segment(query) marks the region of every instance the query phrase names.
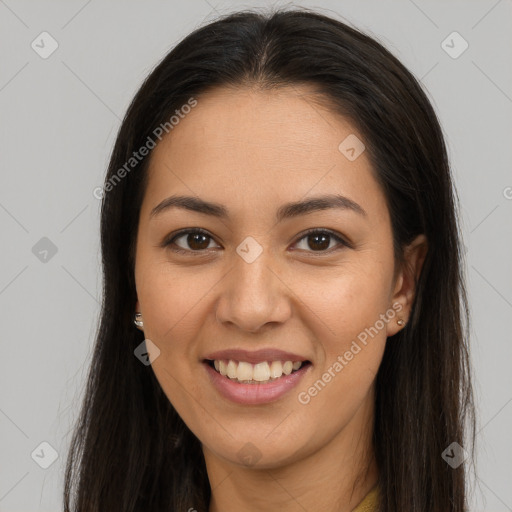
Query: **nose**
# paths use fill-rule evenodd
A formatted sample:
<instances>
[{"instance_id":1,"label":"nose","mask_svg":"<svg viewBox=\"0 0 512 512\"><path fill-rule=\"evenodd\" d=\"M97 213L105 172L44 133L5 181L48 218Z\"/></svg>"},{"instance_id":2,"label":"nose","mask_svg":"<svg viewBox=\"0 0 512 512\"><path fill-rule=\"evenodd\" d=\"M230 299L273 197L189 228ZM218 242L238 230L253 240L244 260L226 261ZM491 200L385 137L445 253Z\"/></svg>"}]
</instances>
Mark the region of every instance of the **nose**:
<instances>
[{"instance_id":1,"label":"nose","mask_svg":"<svg viewBox=\"0 0 512 512\"><path fill-rule=\"evenodd\" d=\"M216 305L216 317L218 322L251 333L257 333L273 325L282 324L290 317L292 309L290 298L291 291L284 282L274 264L268 250L264 250L260 256L254 261L249 263L237 255L234 256L234 266L222 282L219 298Z\"/></svg>"}]
</instances>

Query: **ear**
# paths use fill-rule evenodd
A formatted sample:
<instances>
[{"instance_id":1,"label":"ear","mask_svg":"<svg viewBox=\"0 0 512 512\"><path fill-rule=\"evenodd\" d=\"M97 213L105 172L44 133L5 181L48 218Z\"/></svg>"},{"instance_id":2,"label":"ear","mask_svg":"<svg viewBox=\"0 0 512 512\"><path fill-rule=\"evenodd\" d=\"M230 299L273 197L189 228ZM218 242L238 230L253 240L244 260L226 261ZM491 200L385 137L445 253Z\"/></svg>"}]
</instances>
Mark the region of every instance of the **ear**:
<instances>
[{"instance_id":1,"label":"ear","mask_svg":"<svg viewBox=\"0 0 512 512\"><path fill-rule=\"evenodd\" d=\"M134 314L137 312L140 312L140 305L138 300L137 299L135 307Z\"/></svg>"},{"instance_id":2,"label":"ear","mask_svg":"<svg viewBox=\"0 0 512 512\"><path fill-rule=\"evenodd\" d=\"M404 327L397 324L397 320L402 319L406 324L409 319L416 292L416 284L419 279L428 248L427 237L423 234L419 234L404 250L404 262L402 267L399 271L396 279L393 293L391 299L391 305L394 305L393 309L397 312L396 320L392 321L387 324L387 337L392 336Z\"/></svg>"}]
</instances>

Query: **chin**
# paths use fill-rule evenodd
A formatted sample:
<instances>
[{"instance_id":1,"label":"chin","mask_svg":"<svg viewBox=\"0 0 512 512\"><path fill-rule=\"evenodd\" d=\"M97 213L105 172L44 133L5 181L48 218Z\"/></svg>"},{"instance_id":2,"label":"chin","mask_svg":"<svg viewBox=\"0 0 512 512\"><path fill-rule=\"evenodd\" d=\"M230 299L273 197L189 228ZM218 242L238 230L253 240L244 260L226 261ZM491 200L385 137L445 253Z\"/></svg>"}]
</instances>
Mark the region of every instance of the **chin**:
<instances>
[{"instance_id":1,"label":"chin","mask_svg":"<svg viewBox=\"0 0 512 512\"><path fill-rule=\"evenodd\" d=\"M300 453L304 445L290 444L290 437L285 445L279 440L271 440L263 435L258 436L248 436L238 439L229 438L226 445L220 446L217 441L210 450L217 456L232 464L247 468L256 469L273 469L285 466L300 457Z\"/></svg>"}]
</instances>

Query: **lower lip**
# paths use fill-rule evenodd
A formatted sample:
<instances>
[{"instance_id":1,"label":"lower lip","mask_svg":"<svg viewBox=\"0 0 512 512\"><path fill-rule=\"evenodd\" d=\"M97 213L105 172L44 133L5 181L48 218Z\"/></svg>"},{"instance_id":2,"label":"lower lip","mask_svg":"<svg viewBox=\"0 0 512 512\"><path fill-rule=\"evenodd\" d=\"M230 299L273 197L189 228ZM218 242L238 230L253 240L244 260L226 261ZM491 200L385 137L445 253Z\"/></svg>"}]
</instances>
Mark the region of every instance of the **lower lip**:
<instances>
[{"instance_id":1,"label":"lower lip","mask_svg":"<svg viewBox=\"0 0 512 512\"><path fill-rule=\"evenodd\" d=\"M241 404L250 405L270 403L276 401L292 389L297 386L301 379L310 368L310 363L289 375L284 375L278 379L268 383L252 384L245 384L234 381L220 374L207 363L202 363L205 367L211 382L220 394L231 401Z\"/></svg>"}]
</instances>

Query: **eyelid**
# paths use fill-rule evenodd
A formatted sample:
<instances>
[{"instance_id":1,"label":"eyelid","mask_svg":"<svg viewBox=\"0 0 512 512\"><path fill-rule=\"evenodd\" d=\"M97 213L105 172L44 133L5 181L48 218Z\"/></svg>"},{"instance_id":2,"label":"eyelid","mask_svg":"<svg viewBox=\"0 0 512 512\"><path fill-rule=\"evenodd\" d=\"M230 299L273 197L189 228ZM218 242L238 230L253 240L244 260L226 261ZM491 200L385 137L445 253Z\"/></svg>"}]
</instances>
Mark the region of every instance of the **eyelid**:
<instances>
[{"instance_id":1,"label":"eyelid","mask_svg":"<svg viewBox=\"0 0 512 512\"><path fill-rule=\"evenodd\" d=\"M292 245L295 245L310 234L327 234L336 240L342 246L351 248L352 244L348 241L340 234L328 228L311 228L298 234ZM206 230L202 228L185 228L172 234L165 238L160 247L166 248L172 245L176 239L187 234L202 234L210 238L216 243L215 237ZM211 251L209 249L205 249L198 251L184 249L178 246L170 249L174 252L185 254L192 254L196 256L205 254ZM330 249L322 251L304 251L315 255L330 254L340 249L338 247L334 247Z\"/></svg>"}]
</instances>

